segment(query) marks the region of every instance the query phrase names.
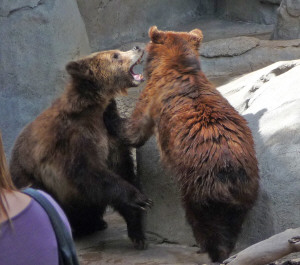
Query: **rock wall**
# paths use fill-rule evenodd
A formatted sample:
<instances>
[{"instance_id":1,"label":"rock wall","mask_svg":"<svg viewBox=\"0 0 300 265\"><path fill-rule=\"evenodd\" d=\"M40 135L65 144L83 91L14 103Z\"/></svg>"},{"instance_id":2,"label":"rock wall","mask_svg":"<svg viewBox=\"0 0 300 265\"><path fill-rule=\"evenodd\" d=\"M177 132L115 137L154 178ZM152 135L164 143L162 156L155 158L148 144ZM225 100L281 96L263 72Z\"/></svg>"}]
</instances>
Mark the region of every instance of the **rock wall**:
<instances>
[{"instance_id":1,"label":"rock wall","mask_svg":"<svg viewBox=\"0 0 300 265\"><path fill-rule=\"evenodd\" d=\"M148 37L147 33L150 26L157 25L160 29L172 28L196 20L199 16L213 14L215 11L215 0L187 0L185 1L179 0L103 0L77 0L79 8L85 23L89 37L92 50L100 50L113 47L118 47L123 43L137 41Z\"/></svg>"},{"instance_id":2,"label":"rock wall","mask_svg":"<svg viewBox=\"0 0 300 265\"><path fill-rule=\"evenodd\" d=\"M72 0L66 0L62 1L54 0L32 0L28 1L24 0L15 1L3 0L0 3L0 118L0 125L3 135L6 151L8 153L12 146L15 139L24 125L30 121L44 109L62 90L64 86L66 75L64 70L64 66L68 61L90 52L89 43L84 24L81 18L76 2Z\"/></svg>"},{"instance_id":3,"label":"rock wall","mask_svg":"<svg viewBox=\"0 0 300 265\"><path fill-rule=\"evenodd\" d=\"M280 7L278 10L278 16L276 25L273 34L273 39L299 39L300 37L300 1L298 0L283 0L281 3Z\"/></svg>"},{"instance_id":4,"label":"rock wall","mask_svg":"<svg viewBox=\"0 0 300 265\"><path fill-rule=\"evenodd\" d=\"M146 225L146 230L151 238L155 235L157 240L159 241L163 240L167 242L173 242L182 244L186 244L191 246L196 244L190 227L185 218L185 212L181 206L180 193L179 195L177 184L170 174L164 170L160 163L160 154L156 147L156 142L155 137L152 137L145 145L137 150L137 173L140 178L145 192L154 202L154 206L151 210L147 212Z\"/></svg>"},{"instance_id":5,"label":"rock wall","mask_svg":"<svg viewBox=\"0 0 300 265\"><path fill-rule=\"evenodd\" d=\"M276 11L281 0L239 0L218 0L217 5L218 15L224 18L235 20L265 24L274 24L276 21Z\"/></svg>"}]
</instances>

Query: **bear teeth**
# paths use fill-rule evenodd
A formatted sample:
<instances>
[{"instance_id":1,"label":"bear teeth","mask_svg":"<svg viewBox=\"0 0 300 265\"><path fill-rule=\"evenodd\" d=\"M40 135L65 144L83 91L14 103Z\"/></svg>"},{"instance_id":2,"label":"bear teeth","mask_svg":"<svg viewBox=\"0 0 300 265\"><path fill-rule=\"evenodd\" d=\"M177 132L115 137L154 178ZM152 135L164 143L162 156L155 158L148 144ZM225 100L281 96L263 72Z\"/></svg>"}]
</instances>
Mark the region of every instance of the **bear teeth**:
<instances>
[{"instance_id":1,"label":"bear teeth","mask_svg":"<svg viewBox=\"0 0 300 265\"><path fill-rule=\"evenodd\" d=\"M142 63L142 59L144 52L143 52L141 56L139 58L130 68L130 73L134 79L134 80L139 81L144 81L144 78L142 74L138 74L134 73L134 72L133 68L137 65L141 63Z\"/></svg>"}]
</instances>

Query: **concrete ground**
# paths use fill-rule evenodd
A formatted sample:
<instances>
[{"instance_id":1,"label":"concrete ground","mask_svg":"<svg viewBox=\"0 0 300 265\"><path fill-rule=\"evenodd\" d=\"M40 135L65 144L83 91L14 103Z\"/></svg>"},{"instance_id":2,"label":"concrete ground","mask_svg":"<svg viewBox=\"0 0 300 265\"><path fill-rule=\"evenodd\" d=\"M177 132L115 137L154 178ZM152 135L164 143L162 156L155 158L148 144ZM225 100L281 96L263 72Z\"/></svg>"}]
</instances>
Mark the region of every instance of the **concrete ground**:
<instances>
[{"instance_id":1,"label":"concrete ground","mask_svg":"<svg viewBox=\"0 0 300 265\"><path fill-rule=\"evenodd\" d=\"M148 242L149 244L147 250L138 250L134 249L132 244L127 235L127 229L124 220L115 212L110 211L106 214L105 219L108 223L108 227L107 230L98 232L90 236L76 241L77 248L81 264L84 265L112 264L133 265L159 265L168 264L193 265L207 263L210 261L206 254L196 254L198 248L166 243L163 239L151 234L147 234Z\"/></svg>"},{"instance_id":2,"label":"concrete ground","mask_svg":"<svg viewBox=\"0 0 300 265\"><path fill-rule=\"evenodd\" d=\"M135 250L127 236L127 232L126 225L122 218L116 213L109 210L104 219L108 222L108 229L94 234L76 241L76 245L81 263L84 265L109 264L138 265L158 265L169 264L192 265L209 263L210 260L206 254L197 254L197 248L164 242L164 240L155 235L147 234L149 245L147 250L141 251ZM204 37L204 41L208 41L216 39L233 37L238 36L253 36L264 39L268 39L274 26L237 22L232 22L211 18L205 18L188 25L184 25L172 30L187 31L197 28L203 29ZM143 86L142 87L129 89L128 96L117 99L122 116L128 116L135 104L135 102ZM122 44L121 48L125 50L133 47L134 43ZM140 40L141 43L146 43L149 39ZM221 83L229 81L225 76Z\"/></svg>"}]
</instances>

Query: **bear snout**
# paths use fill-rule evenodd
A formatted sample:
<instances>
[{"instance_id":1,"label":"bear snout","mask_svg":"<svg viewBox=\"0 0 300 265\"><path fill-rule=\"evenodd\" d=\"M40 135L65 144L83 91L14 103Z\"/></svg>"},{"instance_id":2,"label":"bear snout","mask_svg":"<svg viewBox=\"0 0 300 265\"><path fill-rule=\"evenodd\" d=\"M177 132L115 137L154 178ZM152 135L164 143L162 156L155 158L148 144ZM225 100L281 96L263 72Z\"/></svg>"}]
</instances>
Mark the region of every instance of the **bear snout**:
<instances>
[{"instance_id":1,"label":"bear snout","mask_svg":"<svg viewBox=\"0 0 300 265\"><path fill-rule=\"evenodd\" d=\"M135 51L141 52L143 50L138 46L134 46L132 50Z\"/></svg>"}]
</instances>

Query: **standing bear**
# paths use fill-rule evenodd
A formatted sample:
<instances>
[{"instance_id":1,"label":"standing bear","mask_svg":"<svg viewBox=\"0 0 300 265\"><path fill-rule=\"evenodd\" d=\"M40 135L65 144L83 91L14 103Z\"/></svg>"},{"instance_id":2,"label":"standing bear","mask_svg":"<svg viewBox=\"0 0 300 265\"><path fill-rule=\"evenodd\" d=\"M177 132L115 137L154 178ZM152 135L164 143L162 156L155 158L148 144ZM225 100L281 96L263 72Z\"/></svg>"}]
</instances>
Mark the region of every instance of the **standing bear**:
<instances>
[{"instance_id":1,"label":"standing bear","mask_svg":"<svg viewBox=\"0 0 300 265\"><path fill-rule=\"evenodd\" d=\"M245 120L238 113L207 79L201 69L198 50L203 37L201 30L195 29L188 33L182 32L167 32L159 31L155 26L150 28L149 33L151 41L147 46L148 54L145 70L148 82L141 94L131 118L126 123L126 134L121 136L129 144L136 147L140 146L155 132L163 164L175 175L181 190L181 196L187 219L192 228L196 240L203 250L208 252L213 262L220 262L227 258L234 247L246 214L253 205L257 197L259 185L258 167L251 132Z\"/></svg>"},{"instance_id":2,"label":"standing bear","mask_svg":"<svg viewBox=\"0 0 300 265\"><path fill-rule=\"evenodd\" d=\"M31 123L24 128L15 143L10 164L10 169L15 185L19 188L30 186L44 190L51 194L58 201L65 211L70 221L75 234L79 235L106 228L106 223L101 219L108 204L115 209L123 216L127 223L128 233L136 248L141 249L145 248L145 237L143 227L143 212L152 202L141 192L139 182L134 172L132 157L129 149L113 132L113 123L120 120L114 99L115 96L121 93L126 93L127 88L137 86L143 81L142 75L134 74L133 67L140 62L143 52L138 46L127 52L114 50L95 53L82 59L68 63L65 70L70 74L71 79L64 92L52 105L42 113Z\"/></svg>"}]
</instances>

